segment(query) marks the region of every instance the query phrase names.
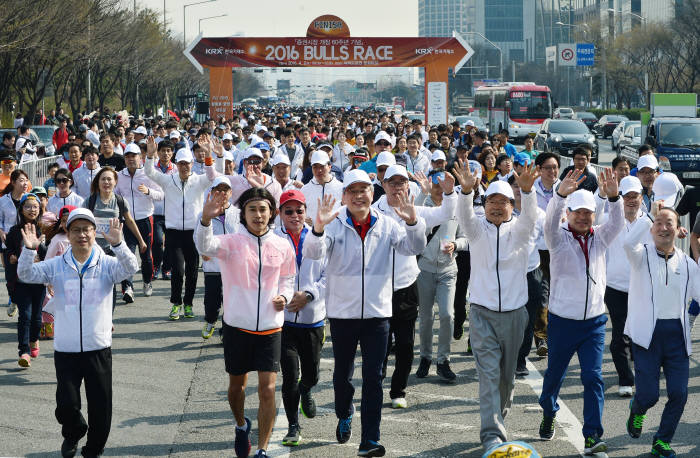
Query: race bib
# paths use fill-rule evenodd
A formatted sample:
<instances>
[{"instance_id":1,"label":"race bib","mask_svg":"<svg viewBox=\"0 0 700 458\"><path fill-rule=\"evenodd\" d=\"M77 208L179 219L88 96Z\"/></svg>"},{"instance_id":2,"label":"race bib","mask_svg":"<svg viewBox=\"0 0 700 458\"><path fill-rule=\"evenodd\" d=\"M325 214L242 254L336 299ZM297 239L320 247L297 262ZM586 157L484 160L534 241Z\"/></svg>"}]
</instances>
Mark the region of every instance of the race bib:
<instances>
[{"instance_id":1,"label":"race bib","mask_svg":"<svg viewBox=\"0 0 700 458\"><path fill-rule=\"evenodd\" d=\"M96 227L96 238L104 238L102 233L108 233L110 228L110 224L111 218L99 217L95 217Z\"/></svg>"}]
</instances>

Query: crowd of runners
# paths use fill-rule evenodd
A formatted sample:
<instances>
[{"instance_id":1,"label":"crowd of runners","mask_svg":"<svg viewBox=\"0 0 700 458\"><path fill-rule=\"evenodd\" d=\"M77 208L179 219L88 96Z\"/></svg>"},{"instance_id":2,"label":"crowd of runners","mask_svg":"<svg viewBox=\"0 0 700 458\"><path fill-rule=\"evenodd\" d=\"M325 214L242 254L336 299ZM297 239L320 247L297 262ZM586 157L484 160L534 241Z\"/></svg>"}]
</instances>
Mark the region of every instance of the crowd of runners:
<instances>
[{"instance_id":1,"label":"crowd of runners","mask_svg":"<svg viewBox=\"0 0 700 458\"><path fill-rule=\"evenodd\" d=\"M573 166L563 169L558 154L533 150L532 139L515 148L505 130L490 136L468 122L425 126L421 121L370 110L359 111L276 108L235 112L233 118L195 122L191 117L142 119L98 116L73 122L59 112L53 140L57 155L46 182L33 184L21 165L35 154L25 125L4 136L0 150L0 235L11 317L17 315L18 365L28 369L40 353L40 338L53 339L56 374L56 417L63 430L62 456L75 456L80 440L87 434L82 456L100 456L109 437L112 411L112 320L118 298L127 304L152 295L155 279L170 280L170 308L162 313L169 320L194 319L203 312L202 339L221 338L228 381L228 399L235 422L235 456L251 455L251 420L245 416L245 392L249 372L257 372L259 405L255 456L265 457L276 416L275 394L278 371L289 430L281 443L293 447L301 442L301 417L316 416L313 390L319 381L320 357L328 329L332 338L336 439L341 444L351 439L355 409L353 379L358 343L362 355L359 456L382 456L387 452L380 442L383 381L389 377L391 407L406 410L409 376L414 370L416 321L419 339L416 378L426 378L433 363L442 383L458 382L450 366L450 343L461 339L474 357L479 380L480 442L487 453L510 439L504 420L512 406L515 378L528 376L526 360L531 353L549 359L539 400L543 412L538 435L548 441L555 435L558 395L573 355L578 354L584 403L582 429L586 455L606 451L602 421L604 390L602 368L607 317L613 326L610 351L619 379L618 396L630 398L626 423L629 436L640 438L647 410L658 402L660 369L664 370L668 397L650 449L655 456L676 456L670 445L687 401L692 328L700 299L700 202L695 190L687 192L673 173L661 171L651 148L642 145L637 167L618 157L598 176L589 166L591 151L583 146L573 151ZM204 306L194 302L200 268L204 276ZM81 413L80 388L84 380L90 414L87 422ZM676 248L677 238L690 237L691 254ZM679 212L691 214L692 230L681 228ZM134 290L133 276L141 269L142 294ZM395 358L393 373L387 374L388 358Z\"/></svg>"}]
</instances>

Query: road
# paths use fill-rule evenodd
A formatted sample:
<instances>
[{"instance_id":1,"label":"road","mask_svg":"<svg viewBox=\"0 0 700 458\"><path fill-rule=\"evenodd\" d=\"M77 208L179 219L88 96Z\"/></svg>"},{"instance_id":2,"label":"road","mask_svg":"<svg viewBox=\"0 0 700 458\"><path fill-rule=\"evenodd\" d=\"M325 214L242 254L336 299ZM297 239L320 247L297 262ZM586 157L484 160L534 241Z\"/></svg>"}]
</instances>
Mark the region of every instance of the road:
<instances>
[{"instance_id":1,"label":"road","mask_svg":"<svg viewBox=\"0 0 700 458\"><path fill-rule=\"evenodd\" d=\"M155 281L154 296L149 299L138 297L132 305L118 305L115 316L114 351L114 411L111 435L105 451L105 456L159 456L206 457L232 456L234 430L232 417L226 399L227 377L224 370L222 348L217 337L204 341L201 337L203 306L203 279L200 273L198 293L195 300L196 320L167 321L169 283L161 280ZM452 343L452 368L458 375L458 384L446 385L439 382L432 367L429 378L418 380L411 374L407 397L409 409L392 410L388 401L388 381L384 384L385 392L382 426L382 441L390 456L438 457L443 456L480 457L478 384L473 357L465 354L466 340ZM50 342L42 341L42 353L29 370L20 370L16 363L16 318L8 318L2 308L0 332L0 456L57 456L62 440L59 426L54 417L55 376ZM537 399L547 360L536 357L533 350L529 364L531 376L517 381L513 409L506 421L511 438L530 442L544 457L577 457L582 449L579 422L582 416L582 391L579 380L580 371L575 357L561 393L562 409L558 417L557 432L553 441L544 443L537 438L541 414ZM278 415L269 451L271 456L328 457L354 456L359 445L360 419L357 414L352 440L346 445L336 445L332 384L332 335L323 347L320 382L313 392L320 411L315 419L302 419L302 445L293 449L280 446L287 424L281 404L278 379ZM617 397L617 379L610 355L606 350L603 371L606 389L606 403L603 420L611 457L647 456L663 405L651 409L642 438L633 441L626 433L625 424L628 413L628 401ZM694 355L690 363L691 378L688 403L673 444L677 451L686 456L700 456L697 419L700 412L700 364ZM254 388L256 377L251 375L246 412L253 420L253 440L255 444L257 402ZM358 409L361 385L358 355L355 383ZM700 331L696 328L692 336L697 349ZM2 287L0 303L7 303L6 293ZM141 283L136 281L136 290L141 291Z\"/></svg>"}]
</instances>

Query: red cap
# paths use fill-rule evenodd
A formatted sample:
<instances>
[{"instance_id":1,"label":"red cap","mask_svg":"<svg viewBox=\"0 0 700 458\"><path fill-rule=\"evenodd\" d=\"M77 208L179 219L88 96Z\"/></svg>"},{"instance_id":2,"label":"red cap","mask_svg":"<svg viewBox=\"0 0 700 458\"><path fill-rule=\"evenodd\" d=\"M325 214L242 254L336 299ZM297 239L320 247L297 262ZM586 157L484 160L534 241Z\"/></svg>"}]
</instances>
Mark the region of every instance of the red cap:
<instances>
[{"instance_id":1,"label":"red cap","mask_svg":"<svg viewBox=\"0 0 700 458\"><path fill-rule=\"evenodd\" d=\"M297 190L289 190L282 193L280 197L280 202L279 206L280 208L285 204L290 201L296 201L300 203L305 204L305 196L301 191Z\"/></svg>"},{"instance_id":2,"label":"red cap","mask_svg":"<svg viewBox=\"0 0 700 458\"><path fill-rule=\"evenodd\" d=\"M76 206L70 205L64 205L59 211L58 216L59 220L64 214L69 213L77 208Z\"/></svg>"}]
</instances>

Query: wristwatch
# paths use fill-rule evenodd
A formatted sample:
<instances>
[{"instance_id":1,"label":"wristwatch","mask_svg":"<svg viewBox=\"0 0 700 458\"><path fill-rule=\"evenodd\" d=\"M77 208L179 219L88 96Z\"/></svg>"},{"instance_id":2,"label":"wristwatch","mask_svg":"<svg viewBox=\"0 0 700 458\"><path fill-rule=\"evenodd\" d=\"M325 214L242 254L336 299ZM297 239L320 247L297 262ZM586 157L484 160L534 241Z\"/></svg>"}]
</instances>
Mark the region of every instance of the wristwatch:
<instances>
[{"instance_id":1,"label":"wristwatch","mask_svg":"<svg viewBox=\"0 0 700 458\"><path fill-rule=\"evenodd\" d=\"M310 293L307 291L305 291L305 295L308 303L312 302L314 300L314 296Z\"/></svg>"}]
</instances>

